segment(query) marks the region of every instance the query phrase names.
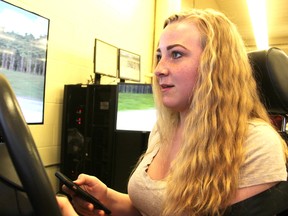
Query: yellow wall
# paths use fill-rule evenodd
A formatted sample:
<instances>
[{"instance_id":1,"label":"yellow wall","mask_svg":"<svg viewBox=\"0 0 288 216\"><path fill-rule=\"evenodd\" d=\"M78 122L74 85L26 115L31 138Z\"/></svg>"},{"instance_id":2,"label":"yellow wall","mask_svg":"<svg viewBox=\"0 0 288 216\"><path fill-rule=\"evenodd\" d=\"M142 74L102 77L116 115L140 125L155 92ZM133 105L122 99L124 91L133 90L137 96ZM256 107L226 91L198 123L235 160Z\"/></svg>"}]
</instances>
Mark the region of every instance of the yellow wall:
<instances>
[{"instance_id":1,"label":"yellow wall","mask_svg":"<svg viewBox=\"0 0 288 216\"><path fill-rule=\"evenodd\" d=\"M154 45L156 49L158 43L159 37L163 28L164 20L172 14L180 11L181 9L181 0L157 0L156 3L156 8L155 33L155 43Z\"/></svg>"},{"instance_id":2,"label":"yellow wall","mask_svg":"<svg viewBox=\"0 0 288 216\"><path fill-rule=\"evenodd\" d=\"M188 10L194 8L204 9L207 8L213 8L217 10L219 10L219 7L216 1L214 0L183 0L181 2L181 6L182 10Z\"/></svg>"},{"instance_id":3,"label":"yellow wall","mask_svg":"<svg viewBox=\"0 0 288 216\"><path fill-rule=\"evenodd\" d=\"M50 25L48 47L48 52L45 101L45 116L43 125L33 125L29 126L37 146L42 159L55 190L57 189L57 181L54 175L60 161L60 151L63 90L65 84L86 83L90 75L93 75L93 51L95 38L101 39L118 47L141 55L141 82L149 82L150 78L146 77L145 73L151 73L154 23L154 0L87 0L83 1L69 0L51 0L47 1L39 0L8 0L8 2L34 12L47 18L50 19ZM103 79L104 83L116 81L109 79Z\"/></svg>"}]
</instances>

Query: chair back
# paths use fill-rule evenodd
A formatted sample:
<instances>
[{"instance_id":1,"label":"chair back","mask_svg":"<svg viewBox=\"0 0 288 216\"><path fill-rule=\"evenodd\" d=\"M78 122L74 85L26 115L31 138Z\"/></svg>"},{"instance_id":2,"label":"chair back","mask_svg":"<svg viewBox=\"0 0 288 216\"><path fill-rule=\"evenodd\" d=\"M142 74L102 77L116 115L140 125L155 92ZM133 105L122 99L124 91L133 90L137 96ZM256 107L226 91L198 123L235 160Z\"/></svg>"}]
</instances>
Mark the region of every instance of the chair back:
<instances>
[{"instance_id":1,"label":"chair back","mask_svg":"<svg viewBox=\"0 0 288 216\"><path fill-rule=\"evenodd\" d=\"M248 54L252 67L254 71L255 78L257 82L259 93L260 91L260 96L269 113L274 114L288 114L288 56L282 50L275 47L269 48L271 49L249 52Z\"/></svg>"}]
</instances>

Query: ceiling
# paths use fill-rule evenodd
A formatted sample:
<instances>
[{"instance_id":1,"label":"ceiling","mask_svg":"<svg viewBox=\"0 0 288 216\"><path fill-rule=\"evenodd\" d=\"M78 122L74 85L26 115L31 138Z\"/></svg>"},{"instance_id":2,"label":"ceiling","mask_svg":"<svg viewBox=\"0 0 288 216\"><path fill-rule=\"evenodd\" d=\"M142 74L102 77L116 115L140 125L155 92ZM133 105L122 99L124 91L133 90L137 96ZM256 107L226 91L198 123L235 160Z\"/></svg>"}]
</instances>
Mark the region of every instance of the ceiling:
<instances>
[{"instance_id":1,"label":"ceiling","mask_svg":"<svg viewBox=\"0 0 288 216\"><path fill-rule=\"evenodd\" d=\"M256 48L252 27L249 16L248 12L248 8L245 0L182 0L182 5L185 8L213 8L221 11L228 16L230 20L236 24L240 33L245 41L248 50L255 50ZM284 50L288 55L288 4L287 0L266 0L267 2L268 29L269 42L269 46L275 46Z\"/></svg>"}]
</instances>

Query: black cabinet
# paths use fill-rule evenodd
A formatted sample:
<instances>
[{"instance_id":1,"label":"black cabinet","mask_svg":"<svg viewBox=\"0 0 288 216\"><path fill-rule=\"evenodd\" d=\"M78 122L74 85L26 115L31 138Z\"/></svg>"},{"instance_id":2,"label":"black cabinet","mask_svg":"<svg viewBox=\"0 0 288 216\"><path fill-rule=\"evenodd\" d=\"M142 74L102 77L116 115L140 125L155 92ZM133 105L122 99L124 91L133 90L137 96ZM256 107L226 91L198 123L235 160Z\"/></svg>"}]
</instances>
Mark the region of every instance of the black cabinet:
<instances>
[{"instance_id":1,"label":"black cabinet","mask_svg":"<svg viewBox=\"0 0 288 216\"><path fill-rule=\"evenodd\" d=\"M61 148L61 158L60 171L67 175L70 179L76 179L80 173L84 173L96 176L108 186L122 192L126 192L127 183L130 175L139 157L145 150L147 143L149 133L123 131L119 132L115 131L117 102L117 85L64 85L63 114Z\"/></svg>"}]
</instances>

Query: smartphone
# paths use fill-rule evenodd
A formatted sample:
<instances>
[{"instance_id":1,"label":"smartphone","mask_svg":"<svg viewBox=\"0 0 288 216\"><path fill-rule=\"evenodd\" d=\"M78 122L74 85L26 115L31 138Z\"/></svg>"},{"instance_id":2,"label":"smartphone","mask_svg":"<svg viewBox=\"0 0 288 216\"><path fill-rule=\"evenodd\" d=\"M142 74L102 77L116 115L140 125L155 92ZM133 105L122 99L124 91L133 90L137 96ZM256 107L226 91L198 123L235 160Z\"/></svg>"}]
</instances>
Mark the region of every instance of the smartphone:
<instances>
[{"instance_id":1,"label":"smartphone","mask_svg":"<svg viewBox=\"0 0 288 216\"><path fill-rule=\"evenodd\" d=\"M95 209L99 209L104 211L106 214L110 215L111 213L111 211L106 207L97 199L87 192L85 191L79 186L73 182L73 181L63 174L61 172L57 171L55 174L56 177L65 185L70 189L75 192L76 195L80 197L86 201L91 203L93 204Z\"/></svg>"}]
</instances>

